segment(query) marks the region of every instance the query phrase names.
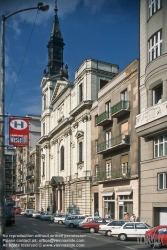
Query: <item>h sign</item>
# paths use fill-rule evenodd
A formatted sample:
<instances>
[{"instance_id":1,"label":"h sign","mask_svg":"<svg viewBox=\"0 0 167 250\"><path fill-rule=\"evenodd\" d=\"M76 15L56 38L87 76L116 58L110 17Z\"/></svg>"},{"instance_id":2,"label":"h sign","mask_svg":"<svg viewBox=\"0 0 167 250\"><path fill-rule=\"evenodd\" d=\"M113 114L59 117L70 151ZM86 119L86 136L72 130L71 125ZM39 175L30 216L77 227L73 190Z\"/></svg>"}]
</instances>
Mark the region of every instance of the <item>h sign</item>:
<instances>
[{"instance_id":1,"label":"h sign","mask_svg":"<svg viewBox=\"0 0 167 250\"><path fill-rule=\"evenodd\" d=\"M9 117L9 145L18 146L29 146L29 119L27 118Z\"/></svg>"}]
</instances>

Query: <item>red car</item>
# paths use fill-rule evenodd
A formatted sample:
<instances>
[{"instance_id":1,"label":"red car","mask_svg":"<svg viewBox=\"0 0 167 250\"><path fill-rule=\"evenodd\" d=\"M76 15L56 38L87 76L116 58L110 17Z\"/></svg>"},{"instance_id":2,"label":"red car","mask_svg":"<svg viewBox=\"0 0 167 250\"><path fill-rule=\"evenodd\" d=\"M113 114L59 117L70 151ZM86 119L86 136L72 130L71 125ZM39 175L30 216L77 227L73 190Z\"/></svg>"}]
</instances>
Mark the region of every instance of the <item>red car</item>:
<instances>
[{"instance_id":1,"label":"red car","mask_svg":"<svg viewBox=\"0 0 167 250\"><path fill-rule=\"evenodd\" d=\"M106 224L111 220L109 219L105 219L100 218L93 220L89 222L86 222L82 224L82 228L89 230L89 232L94 233L94 232L98 232L99 228L100 225L102 224Z\"/></svg>"},{"instance_id":2,"label":"red car","mask_svg":"<svg viewBox=\"0 0 167 250\"><path fill-rule=\"evenodd\" d=\"M20 207L14 207L14 213L16 214L20 214L22 211Z\"/></svg>"},{"instance_id":3,"label":"red car","mask_svg":"<svg viewBox=\"0 0 167 250\"><path fill-rule=\"evenodd\" d=\"M167 225L160 225L162 226L158 226L153 228L145 233L145 242L149 244L152 248L153 246L156 247L167 246Z\"/></svg>"}]
</instances>

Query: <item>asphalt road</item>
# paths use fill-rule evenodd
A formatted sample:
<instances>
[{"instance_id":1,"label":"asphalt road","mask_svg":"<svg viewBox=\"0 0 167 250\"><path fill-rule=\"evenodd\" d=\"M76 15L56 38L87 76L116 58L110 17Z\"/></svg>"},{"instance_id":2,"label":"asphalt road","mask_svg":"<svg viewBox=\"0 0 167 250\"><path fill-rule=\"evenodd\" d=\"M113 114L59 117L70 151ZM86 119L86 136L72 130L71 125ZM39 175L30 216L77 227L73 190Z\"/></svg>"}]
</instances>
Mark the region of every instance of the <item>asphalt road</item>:
<instances>
[{"instance_id":1,"label":"asphalt road","mask_svg":"<svg viewBox=\"0 0 167 250\"><path fill-rule=\"evenodd\" d=\"M93 250L109 250L113 249L120 250L124 249L125 250L131 249L132 250L143 250L152 249L147 245L143 244L139 244L136 240L132 240L123 242L118 240L114 237L109 237L101 235L97 233L90 233L82 229L76 228L68 228L67 226L63 225L56 224L49 221L42 221L38 219L28 218L21 215L16 215L16 221L15 225L6 227L6 243L7 245L6 250L36 250L40 249L47 250L51 250L55 249L60 250L86 250L84 249Z\"/></svg>"}]
</instances>

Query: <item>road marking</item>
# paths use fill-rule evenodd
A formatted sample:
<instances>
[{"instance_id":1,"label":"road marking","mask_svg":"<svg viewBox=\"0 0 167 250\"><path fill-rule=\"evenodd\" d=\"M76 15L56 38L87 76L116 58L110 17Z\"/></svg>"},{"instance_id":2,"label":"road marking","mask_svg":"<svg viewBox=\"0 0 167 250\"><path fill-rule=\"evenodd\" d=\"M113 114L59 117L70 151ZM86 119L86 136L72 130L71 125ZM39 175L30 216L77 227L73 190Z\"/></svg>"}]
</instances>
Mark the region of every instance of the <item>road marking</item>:
<instances>
[{"instance_id":1,"label":"road marking","mask_svg":"<svg viewBox=\"0 0 167 250\"><path fill-rule=\"evenodd\" d=\"M136 248L127 247L127 246L119 244L116 244L116 245L126 248L135 250Z\"/></svg>"},{"instance_id":2,"label":"road marking","mask_svg":"<svg viewBox=\"0 0 167 250\"><path fill-rule=\"evenodd\" d=\"M40 232L33 230L33 232L38 233Z\"/></svg>"},{"instance_id":3,"label":"road marking","mask_svg":"<svg viewBox=\"0 0 167 250\"><path fill-rule=\"evenodd\" d=\"M28 227L24 226L22 227L26 228Z\"/></svg>"},{"instance_id":4,"label":"road marking","mask_svg":"<svg viewBox=\"0 0 167 250\"><path fill-rule=\"evenodd\" d=\"M95 239L98 239L99 241L99 238L88 236L87 237Z\"/></svg>"},{"instance_id":5,"label":"road marking","mask_svg":"<svg viewBox=\"0 0 167 250\"><path fill-rule=\"evenodd\" d=\"M33 223L32 223L32 225L38 225Z\"/></svg>"}]
</instances>

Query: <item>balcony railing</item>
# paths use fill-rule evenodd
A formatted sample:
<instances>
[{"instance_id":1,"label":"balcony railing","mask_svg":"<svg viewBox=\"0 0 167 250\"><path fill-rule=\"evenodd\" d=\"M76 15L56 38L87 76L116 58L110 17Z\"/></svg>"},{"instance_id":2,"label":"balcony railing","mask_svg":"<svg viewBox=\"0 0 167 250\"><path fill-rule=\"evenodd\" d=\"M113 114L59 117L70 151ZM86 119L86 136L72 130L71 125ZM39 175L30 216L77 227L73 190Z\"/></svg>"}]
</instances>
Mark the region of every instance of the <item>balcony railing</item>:
<instances>
[{"instance_id":1,"label":"balcony railing","mask_svg":"<svg viewBox=\"0 0 167 250\"><path fill-rule=\"evenodd\" d=\"M34 162L28 162L26 165L27 168L32 167L34 166Z\"/></svg>"},{"instance_id":2,"label":"balcony railing","mask_svg":"<svg viewBox=\"0 0 167 250\"><path fill-rule=\"evenodd\" d=\"M102 126L106 124L111 123L112 120L110 112L105 112L97 116L95 122L97 127L98 124L98 126Z\"/></svg>"},{"instance_id":3,"label":"balcony railing","mask_svg":"<svg viewBox=\"0 0 167 250\"><path fill-rule=\"evenodd\" d=\"M121 101L119 102L115 105L111 107L111 116L116 118L121 116L125 114L130 112L130 102L128 101Z\"/></svg>"},{"instance_id":4,"label":"balcony railing","mask_svg":"<svg viewBox=\"0 0 167 250\"><path fill-rule=\"evenodd\" d=\"M26 193L34 193L34 190L32 189L26 189Z\"/></svg>"},{"instance_id":5,"label":"balcony railing","mask_svg":"<svg viewBox=\"0 0 167 250\"><path fill-rule=\"evenodd\" d=\"M109 151L114 149L126 147L128 145L130 145L130 136L128 135L121 135L119 136L118 136L110 140L104 142L98 145L97 146L97 153L101 153Z\"/></svg>"},{"instance_id":6,"label":"balcony railing","mask_svg":"<svg viewBox=\"0 0 167 250\"><path fill-rule=\"evenodd\" d=\"M96 177L96 182L103 181L111 180L120 179L127 179L131 177L131 168L128 166L124 167L113 168L109 171L108 172L104 171L99 172Z\"/></svg>"},{"instance_id":7,"label":"balcony railing","mask_svg":"<svg viewBox=\"0 0 167 250\"><path fill-rule=\"evenodd\" d=\"M23 190L19 191L16 191L16 195L21 194L25 193L24 192Z\"/></svg>"},{"instance_id":8,"label":"balcony railing","mask_svg":"<svg viewBox=\"0 0 167 250\"><path fill-rule=\"evenodd\" d=\"M26 175L26 180L30 181L34 181L34 175L28 175L27 177Z\"/></svg>"}]
</instances>

